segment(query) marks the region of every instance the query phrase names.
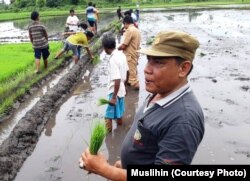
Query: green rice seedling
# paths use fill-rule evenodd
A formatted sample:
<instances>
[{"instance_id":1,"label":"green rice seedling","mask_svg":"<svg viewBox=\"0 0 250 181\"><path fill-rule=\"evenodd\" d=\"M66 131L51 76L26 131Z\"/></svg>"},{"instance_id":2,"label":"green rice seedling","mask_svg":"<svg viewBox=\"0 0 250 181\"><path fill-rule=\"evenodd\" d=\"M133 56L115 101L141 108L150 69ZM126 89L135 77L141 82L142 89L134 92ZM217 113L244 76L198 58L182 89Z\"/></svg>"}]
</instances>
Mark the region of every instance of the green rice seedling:
<instances>
[{"instance_id":1,"label":"green rice seedling","mask_svg":"<svg viewBox=\"0 0 250 181\"><path fill-rule=\"evenodd\" d=\"M98 65L96 64L100 63L100 59L99 55L95 55L92 61L93 66L94 65Z\"/></svg>"},{"instance_id":2,"label":"green rice seedling","mask_svg":"<svg viewBox=\"0 0 250 181\"><path fill-rule=\"evenodd\" d=\"M104 120L102 123L99 119L99 121L96 121L93 129L91 135L90 141L90 145L89 149L91 154L96 155L97 155L98 152L102 144L107 132L105 122L104 124Z\"/></svg>"},{"instance_id":3,"label":"green rice seedling","mask_svg":"<svg viewBox=\"0 0 250 181\"><path fill-rule=\"evenodd\" d=\"M63 60L54 61L49 57L49 68L45 70L41 65L42 73L43 74L37 75L34 72L35 69L34 64L33 51L30 43L25 43L23 44L2 44L0 47L1 56L0 59L0 103L1 101L0 108L0 115L7 111L10 107L11 108L16 99L21 96L36 82L52 71L59 67ZM61 44L57 42L51 42L50 45L51 55L50 57L54 57L55 52L61 47ZM8 56L11 54L13 56Z\"/></svg>"},{"instance_id":4,"label":"green rice seedling","mask_svg":"<svg viewBox=\"0 0 250 181\"><path fill-rule=\"evenodd\" d=\"M103 141L107 133L107 129L104 121L98 120L94 120L94 122L92 122L92 127L94 124L94 128L93 126L90 139L90 143L88 143L85 139L84 142L89 146L89 150L92 155L97 155L98 152L103 143ZM79 167L82 169L84 169L84 163L82 159L80 159L79 162ZM89 175L92 172L88 172Z\"/></svg>"},{"instance_id":5,"label":"green rice seedling","mask_svg":"<svg viewBox=\"0 0 250 181\"><path fill-rule=\"evenodd\" d=\"M147 45L151 45L153 42L155 38L156 37L152 36L151 37L147 39L146 43Z\"/></svg>"},{"instance_id":6,"label":"green rice seedling","mask_svg":"<svg viewBox=\"0 0 250 181\"><path fill-rule=\"evenodd\" d=\"M104 98L100 98L99 100L98 98L98 106L103 106L101 105L109 104L109 100L108 100Z\"/></svg>"}]
</instances>

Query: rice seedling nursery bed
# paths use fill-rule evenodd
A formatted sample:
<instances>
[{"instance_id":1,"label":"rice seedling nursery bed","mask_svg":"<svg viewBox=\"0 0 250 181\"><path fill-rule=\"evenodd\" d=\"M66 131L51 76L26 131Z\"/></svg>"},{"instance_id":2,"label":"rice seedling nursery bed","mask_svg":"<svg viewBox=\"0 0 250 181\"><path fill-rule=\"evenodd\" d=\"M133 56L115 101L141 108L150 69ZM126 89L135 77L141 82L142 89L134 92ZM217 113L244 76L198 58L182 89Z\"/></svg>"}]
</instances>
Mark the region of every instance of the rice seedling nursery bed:
<instances>
[{"instance_id":1,"label":"rice seedling nursery bed","mask_svg":"<svg viewBox=\"0 0 250 181\"><path fill-rule=\"evenodd\" d=\"M40 80L57 67L61 64L62 60L57 61L53 61L54 54L60 49L62 45L61 42L50 42L50 50L51 54L48 60L49 62L48 69L45 70L43 66L43 61L41 61L41 67L42 73L38 75L35 72L34 54L32 46L30 43L16 44L4 44L0 46L1 57L0 58L0 103L1 101L0 110L0 115L6 114L16 99L22 95L35 83Z\"/></svg>"}]
</instances>

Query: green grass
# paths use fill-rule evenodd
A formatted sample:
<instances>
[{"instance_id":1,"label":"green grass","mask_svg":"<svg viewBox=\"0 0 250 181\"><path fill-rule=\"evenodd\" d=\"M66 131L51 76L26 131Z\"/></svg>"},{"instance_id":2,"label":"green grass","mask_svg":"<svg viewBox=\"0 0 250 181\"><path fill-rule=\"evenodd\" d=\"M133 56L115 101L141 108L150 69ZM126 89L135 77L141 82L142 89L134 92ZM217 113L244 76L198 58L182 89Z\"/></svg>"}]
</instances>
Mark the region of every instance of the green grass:
<instances>
[{"instance_id":1,"label":"green grass","mask_svg":"<svg viewBox=\"0 0 250 181\"><path fill-rule=\"evenodd\" d=\"M30 16L31 12L10 12L6 13L0 13L0 21L12 20L25 19L30 19ZM39 12L39 13L41 17L56 16L66 15L69 14L68 11L64 10L58 10L52 11L53 10L49 11L43 11Z\"/></svg>"},{"instance_id":2,"label":"green grass","mask_svg":"<svg viewBox=\"0 0 250 181\"><path fill-rule=\"evenodd\" d=\"M65 56L61 59L54 61L55 54L62 48L62 42L50 42L50 55L49 60L48 69L44 70L42 62L41 60L41 69L42 73L38 75L35 72L35 68L34 55L31 43L17 44L8 44L0 45L1 56L0 59L0 94L0 117L11 108L13 104L19 97L24 95L28 91L30 87L50 73L59 67L61 63L65 60ZM91 42L90 50L95 54L100 50L101 46L100 40L97 35ZM113 28L114 30L113 24L117 23L117 21L113 21L113 22L102 29L101 32L103 33ZM69 54L66 56L70 56L70 52Z\"/></svg>"},{"instance_id":3,"label":"green grass","mask_svg":"<svg viewBox=\"0 0 250 181\"><path fill-rule=\"evenodd\" d=\"M2 82L7 79L14 75L15 75L24 70L29 66L34 63L33 58L33 50L31 44L25 43L26 44L12 45L14 44L0 45L1 58L0 56L0 82Z\"/></svg>"},{"instance_id":4,"label":"green grass","mask_svg":"<svg viewBox=\"0 0 250 181\"><path fill-rule=\"evenodd\" d=\"M53 58L56 52L60 50L62 46L61 42L50 42L50 50L51 54L48 60L49 62L48 69L44 70L43 65L43 61L41 61L41 67L42 73L38 75L35 74L35 66L34 55L31 43L17 44L10 44L0 45L1 56L0 59L0 103L1 101L0 108L0 115L10 108L18 97L24 94L32 85L51 72L61 64L62 59L58 61L54 61Z\"/></svg>"}]
</instances>

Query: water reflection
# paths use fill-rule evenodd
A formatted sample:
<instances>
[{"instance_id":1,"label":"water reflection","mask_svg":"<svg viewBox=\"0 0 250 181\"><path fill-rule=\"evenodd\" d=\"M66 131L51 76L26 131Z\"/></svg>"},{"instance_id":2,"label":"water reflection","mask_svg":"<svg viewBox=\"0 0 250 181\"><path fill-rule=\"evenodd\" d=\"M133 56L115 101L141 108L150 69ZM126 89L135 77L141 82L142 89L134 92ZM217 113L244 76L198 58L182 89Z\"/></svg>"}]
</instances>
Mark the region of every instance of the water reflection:
<instances>
[{"instance_id":1,"label":"water reflection","mask_svg":"<svg viewBox=\"0 0 250 181\"><path fill-rule=\"evenodd\" d=\"M19 38L19 42L21 38L22 39L26 41L28 40L28 34L27 30L18 28L15 27L14 22L3 22L5 23L0 23L0 42L16 42Z\"/></svg>"},{"instance_id":2,"label":"water reflection","mask_svg":"<svg viewBox=\"0 0 250 181\"><path fill-rule=\"evenodd\" d=\"M169 21L174 21L174 15L168 15L170 16L165 16L168 20Z\"/></svg>"},{"instance_id":3,"label":"water reflection","mask_svg":"<svg viewBox=\"0 0 250 181\"><path fill-rule=\"evenodd\" d=\"M203 14L195 11L190 11L189 10L188 15L189 22L192 22L192 20L196 20L198 16L201 16Z\"/></svg>"},{"instance_id":4,"label":"water reflection","mask_svg":"<svg viewBox=\"0 0 250 181\"><path fill-rule=\"evenodd\" d=\"M56 120L54 116L53 118L48 121L45 127L45 135L47 136L51 136L52 134L52 130L55 125L56 125L56 121L54 120Z\"/></svg>"}]
</instances>

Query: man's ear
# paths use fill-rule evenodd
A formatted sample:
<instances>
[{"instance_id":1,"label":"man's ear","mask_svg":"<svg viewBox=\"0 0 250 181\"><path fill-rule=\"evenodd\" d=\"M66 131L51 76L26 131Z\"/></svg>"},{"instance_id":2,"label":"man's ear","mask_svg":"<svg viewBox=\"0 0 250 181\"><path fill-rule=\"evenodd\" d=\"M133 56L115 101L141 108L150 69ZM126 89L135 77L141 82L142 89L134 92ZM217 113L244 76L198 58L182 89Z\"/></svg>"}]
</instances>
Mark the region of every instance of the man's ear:
<instances>
[{"instance_id":1,"label":"man's ear","mask_svg":"<svg viewBox=\"0 0 250 181\"><path fill-rule=\"evenodd\" d=\"M179 69L180 69L179 73L179 77L186 77L190 71L192 67L192 62L190 61L185 61L181 63Z\"/></svg>"}]
</instances>

